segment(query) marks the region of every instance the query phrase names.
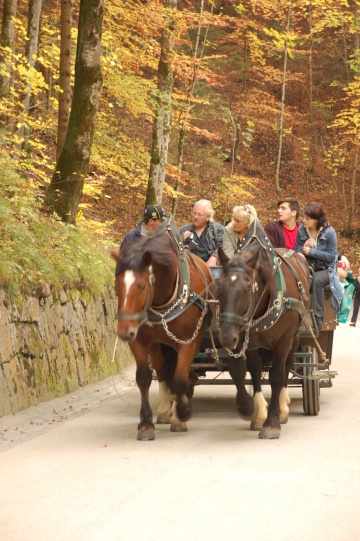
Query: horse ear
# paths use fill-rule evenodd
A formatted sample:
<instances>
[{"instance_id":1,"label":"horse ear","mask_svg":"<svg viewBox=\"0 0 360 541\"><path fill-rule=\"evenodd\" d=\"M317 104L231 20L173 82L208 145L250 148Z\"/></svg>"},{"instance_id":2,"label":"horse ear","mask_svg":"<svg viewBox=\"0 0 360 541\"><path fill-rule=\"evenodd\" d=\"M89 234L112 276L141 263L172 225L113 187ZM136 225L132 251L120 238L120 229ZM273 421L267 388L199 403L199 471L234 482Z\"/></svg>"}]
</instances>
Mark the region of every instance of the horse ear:
<instances>
[{"instance_id":1,"label":"horse ear","mask_svg":"<svg viewBox=\"0 0 360 541\"><path fill-rule=\"evenodd\" d=\"M227 257L222 248L223 247L219 247L218 250L218 258L221 266L223 266L229 261L229 257Z\"/></svg>"},{"instance_id":2,"label":"horse ear","mask_svg":"<svg viewBox=\"0 0 360 541\"><path fill-rule=\"evenodd\" d=\"M259 262L262 248L260 247L262 246L255 244L257 245L251 245L246 253L247 258L246 259L246 264L251 268L255 270L255 269L259 268Z\"/></svg>"},{"instance_id":3,"label":"horse ear","mask_svg":"<svg viewBox=\"0 0 360 541\"><path fill-rule=\"evenodd\" d=\"M146 267L149 267L152 263L152 256L150 252L146 251L142 256L141 260L142 264Z\"/></svg>"},{"instance_id":4,"label":"horse ear","mask_svg":"<svg viewBox=\"0 0 360 541\"><path fill-rule=\"evenodd\" d=\"M115 250L111 249L109 253L111 257L117 261L118 261L119 257L119 253Z\"/></svg>"}]
</instances>

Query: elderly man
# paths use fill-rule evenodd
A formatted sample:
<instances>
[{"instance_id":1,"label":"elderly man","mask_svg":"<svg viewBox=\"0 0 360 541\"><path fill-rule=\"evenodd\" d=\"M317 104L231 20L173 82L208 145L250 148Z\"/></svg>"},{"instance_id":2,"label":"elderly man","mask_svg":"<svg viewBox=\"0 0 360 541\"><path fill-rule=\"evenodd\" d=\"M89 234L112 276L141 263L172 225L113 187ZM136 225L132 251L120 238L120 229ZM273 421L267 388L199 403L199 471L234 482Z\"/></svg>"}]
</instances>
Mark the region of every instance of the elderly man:
<instances>
[{"instance_id":1,"label":"elderly man","mask_svg":"<svg viewBox=\"0 0 360 541\"><path fill-rule=\"evenodd\" d=\"M297 232L299 225L297 222L300 212L300 206L297 200L289 197L278 202L278 214L279 220L268 223L265 227L265 231L271 243L274 248L286 248L295 250Z\"/></svg>"},{"instance_id":2,"label":"elderly man","mask_svg":"<svg viewBox=\"0 0 360 541\"><path fill-rule=\"evenodd\" d=\"M192 222L179 228L179 232L182 239L183 243L189 247L190 252L195 254L201 258L209 266L217 266L217 250L222 244L224 232L224 227L220 224L214 221L214 211L210 201L202 199L195 203L192 215Z\"/></svg>"},{"instance_id":3,"label":"elderly man","mask_svg":"<svg viewBox=\"0 0 360 541\"><path fill-rule=\"evenodd\" d=\"M120 246L120 250L129 242L135 241L147 236L153 233L161 224L164 219L168 216L160 205L150 205L145 208L143 220L133 229L126 234Z\"/></svg>"}]
</instances>

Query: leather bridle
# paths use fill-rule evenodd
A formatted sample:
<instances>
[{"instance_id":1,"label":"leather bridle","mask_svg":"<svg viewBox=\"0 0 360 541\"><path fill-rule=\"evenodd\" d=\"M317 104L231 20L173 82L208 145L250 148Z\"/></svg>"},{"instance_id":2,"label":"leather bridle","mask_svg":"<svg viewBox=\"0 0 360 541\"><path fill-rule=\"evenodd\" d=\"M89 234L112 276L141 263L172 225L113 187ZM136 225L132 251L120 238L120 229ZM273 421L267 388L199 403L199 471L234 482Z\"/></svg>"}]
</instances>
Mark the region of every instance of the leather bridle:
<instances>
[{"instance_id":1,"label":"leather bridle","mask_svg":"<svg viewBox=\"0 0 360 541\"><path fill-rule=\"evenodd\" d=\"M141 312L137 312L133 313L125 311L117 311L117 320L124 319L132 321L139 320L139 325L145 322L148 318L147 313L150 303L152 287L155 282L155 277L151 264L148 269L149 274L148 279L148 286L147 295L146 299L145 304Z\"/></svg>"}]
</instances>

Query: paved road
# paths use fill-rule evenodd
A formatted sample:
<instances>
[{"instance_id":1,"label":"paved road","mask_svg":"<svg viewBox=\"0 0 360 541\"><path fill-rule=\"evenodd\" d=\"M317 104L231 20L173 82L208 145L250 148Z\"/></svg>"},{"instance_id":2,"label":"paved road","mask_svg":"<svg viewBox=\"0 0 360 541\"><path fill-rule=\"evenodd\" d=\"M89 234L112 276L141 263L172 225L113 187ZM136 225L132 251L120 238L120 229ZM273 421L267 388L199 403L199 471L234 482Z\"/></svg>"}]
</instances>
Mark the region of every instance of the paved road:
<instances>
[{"instance_id":1,"label":"paved road","mask_svg":"<svg viewBox=\"0 0 360 541\"><path fill-rule=\"evenodd\" d=\"M291 414L288 424L283 426L280 440L260 440L236 414L234 403L234 387L196 387L193 403L194 414L186 434L172 434L165 425L157 427L156 441L136 442L139 402L132 367L120 375L57 400L0 420L0 541L11 541L178 541L186 539L193 541L233 540L316 541L360 541L360 376L359 372L360 328L353 329L343 325L336 331L332 369L339 372L332 389L321 389L321 411L318 417L303 416L300 389L291 389ZM156 404L156 383L151 394L154 409Z\"/></svg>"}]
</instances>

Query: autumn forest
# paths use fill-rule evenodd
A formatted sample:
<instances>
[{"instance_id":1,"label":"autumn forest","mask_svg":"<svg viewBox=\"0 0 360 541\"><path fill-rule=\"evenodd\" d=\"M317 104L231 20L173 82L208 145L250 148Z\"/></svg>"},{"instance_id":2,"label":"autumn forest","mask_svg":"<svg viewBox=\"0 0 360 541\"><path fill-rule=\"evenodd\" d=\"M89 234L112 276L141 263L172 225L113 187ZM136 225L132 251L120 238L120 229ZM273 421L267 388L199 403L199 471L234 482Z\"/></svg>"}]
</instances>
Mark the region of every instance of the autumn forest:
<instances>
[{"instance_id":1,"label":"autumn forest","mask_svg":"<svg viewBox=\"0 0 360 541\"><path fill-rule=\"evenodd\" d=\"M360 157L360 1L356 0L97 0L1 0L0 73L0 191L7 197L14 197L13 175L23 179L15 197L27 199L48 220L55 213L67 227L86 221L100 234L118 244L125 232L137 223L145 204L157 202L173 213L179 226L188 221L193 203L202 196L212 200L218 222L228 221L233 205L249 202L255 206L263 224L276 217L276 202L279 197L297 197L302 205L321 200L338 234L340 247L354 264L360 260L360 213L359 209Z\"/></svg>"}]
</instances>

